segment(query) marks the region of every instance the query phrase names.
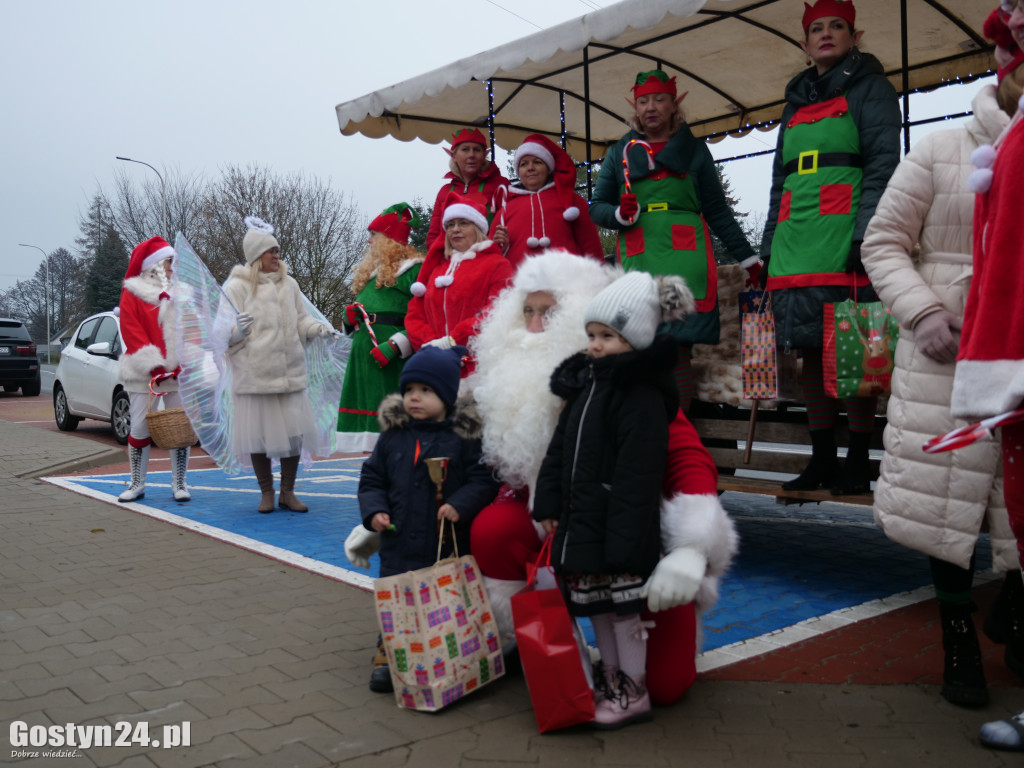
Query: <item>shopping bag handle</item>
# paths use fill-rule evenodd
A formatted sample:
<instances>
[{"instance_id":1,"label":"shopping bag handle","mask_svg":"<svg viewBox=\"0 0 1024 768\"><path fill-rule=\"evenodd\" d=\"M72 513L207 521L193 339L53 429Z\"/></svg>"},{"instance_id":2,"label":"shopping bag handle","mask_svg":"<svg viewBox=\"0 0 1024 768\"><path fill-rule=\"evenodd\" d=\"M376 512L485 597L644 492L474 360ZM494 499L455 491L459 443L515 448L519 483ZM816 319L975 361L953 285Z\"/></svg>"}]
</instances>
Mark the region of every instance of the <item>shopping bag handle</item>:
<instances>
[{"instance_id":1,"label":"shopping bag handle","mask_svg":"<svg viewBox=\"0 0 1024 768\"><path fill-rule=\"evenodd\" d=\"M541 548L535 561L526 563L527 577L527 585L529 586L535 583L537 579L537 572L542 568L549 568L551 565L551 551L554 534L553 530L546 535Z\"/></svg>"},{"instance_id":2,"label":"shopping bag handle","mask_svg":"<svg viewBox=\"0 0 1024 768\"><path fill-rule=\"evenodd\" d=\"M438 547L435 562L440 562L444 539L445 529L445 522L451 527L451 534L454 550L453 557L457 559L459 557L458 542L455 532L455 523L447 518L442 518L438 533Z\"/></svg>"}]
</instances>

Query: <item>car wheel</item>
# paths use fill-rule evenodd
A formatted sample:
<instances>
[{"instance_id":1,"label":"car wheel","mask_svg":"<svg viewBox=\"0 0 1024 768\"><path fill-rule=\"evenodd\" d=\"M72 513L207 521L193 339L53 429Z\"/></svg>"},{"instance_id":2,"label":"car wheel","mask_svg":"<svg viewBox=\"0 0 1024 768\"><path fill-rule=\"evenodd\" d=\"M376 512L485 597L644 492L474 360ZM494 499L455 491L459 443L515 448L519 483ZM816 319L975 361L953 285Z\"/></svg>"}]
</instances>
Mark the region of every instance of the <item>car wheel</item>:
<instances>
[{"instance_id":1,"label":"car wheel","mask_svg":"<svg viewBox=\"0 0 1024 768\"><path fill-rule=\"evenodd\" d=\"M74 431L80 423L81 419L70 414L66 394L61 386L55 384L53 399L55 420L59 430L64 431Z\"/></svg>"},{"instance_id":2,"label":"car wheel","mask_svg":"<svg viewBox=\"0 0 1024 768\"><path fill-rule=\"evenodd\" d=\"M37 376L33 382L22 385L21 389L23 397L34 397L39 395L41 391L41 377Z\"/></svg>"},{"instance_id":3,"label":"car wheel","mask_svg":"<svg viewBox=\"0 0 1024 768\"><path fill-rule=\"evenodd\" d=\"M131 426L130 419L130 400L127 392L122 390L115 395L111 411L111 424L114 432L115 438L119 444L123 445L127 444Z\"/></svg>"}]
</instances>

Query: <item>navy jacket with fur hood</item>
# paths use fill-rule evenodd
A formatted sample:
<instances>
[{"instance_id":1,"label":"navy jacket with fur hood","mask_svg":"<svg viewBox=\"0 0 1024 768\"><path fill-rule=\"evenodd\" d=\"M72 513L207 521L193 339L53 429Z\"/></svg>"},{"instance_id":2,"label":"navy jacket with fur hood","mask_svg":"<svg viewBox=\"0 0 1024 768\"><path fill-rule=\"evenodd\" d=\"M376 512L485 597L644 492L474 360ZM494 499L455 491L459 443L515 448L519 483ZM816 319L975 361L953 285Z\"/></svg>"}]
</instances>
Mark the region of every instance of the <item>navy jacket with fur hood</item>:
<instances>
[{"instance_id":1,"label":"navy jacket with fur hood","mask_svg":"<svg viewBox=\"0 0 1024 768\"><path fill-rule=\"evenodd\" d=\"M478 512L495 498L499 485L481 459L480 423L474 411L456 404L451 417L439 422L414 420L404 411L401 395L393 394L385 398L378 411L382 432L372 454L362 466L358 495L364 526L370 530L370 521L376 513L386 512L397 530L393 533L384 532L380 538L381 578L430 566L436 561L438 545L436 487L430 479L424 458L450 457L442 498L459 512L460 519L455 528L460 554L469 554L469 526Z\"/></svg>"},{"instance_id":2,"label":"navy jacket with fur hood","mask_svg":"<svg viewBox=\"0 0 1024 768\"><path fill-rule=\"evenodd\" d=\"M678 412L678 392L672 376L678 345L669 335L658 335L650 348L592 360L582 352L567 359L552 374L551 390L567 400L540 470L533 515L536 520L559 519L559 524L552 549L552 563L563 572L649 577L660 557L660 507L668 441L668 425Z\"/></svg>"}]
</instances>

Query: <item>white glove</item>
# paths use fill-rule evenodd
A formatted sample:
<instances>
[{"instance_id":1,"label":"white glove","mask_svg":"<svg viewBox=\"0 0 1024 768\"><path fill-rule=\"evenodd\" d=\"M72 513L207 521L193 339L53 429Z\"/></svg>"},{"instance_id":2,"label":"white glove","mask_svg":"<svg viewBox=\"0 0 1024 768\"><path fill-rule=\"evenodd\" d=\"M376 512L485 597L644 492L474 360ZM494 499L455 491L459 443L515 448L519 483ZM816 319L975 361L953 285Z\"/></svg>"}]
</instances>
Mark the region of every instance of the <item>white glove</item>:
<instances>
[{"instance_id":1,"label":"white glove","mask_svg":"<svg viewBox=\"0 0 1024 768\"><path fill-rule=\"evenodd\" d=\"M454 345L454 340L449 336L445 336L427 342L422 346L430 346L445 350L449 349Z\"/></svg>"},{"instance_id":2,"label":"white glove","mask_svg":"<svg viewBox=\"0 0 1024 768\"><path fill-rule=\"evenodd\" d=\"M325 324L321 324L318 328L318 336L325 337L331 335L337 335L333 328L329 325Z\"/></svg>"},{"instance_id":3,"label":"white glove","mask_svg":"<svg viewBox=\"0 0 1024 768\"><path fill-rule=\"evenodd\" d=\"M353 565L360 568L368 568L370 564L369 558L379 550L380 544L380 535L376 532L366 529L364 525L361 523L356 525L346 539L344 546L346 556Z\"/></svg>"},{"instance_id":4,"label":"white glove","mask_svg":"<svg viewBox=\"0 0 1024 768\"><path fill-rule=\"evenodd\" d=\"M660 560L651 576L642 588L641 597L647 599L648 607L653 613L693 602L707 569L707 558L703 553L693 547L681 547L671 551Z\"/></svg>"},{"instance_id":5,"label":"white glove","mask_svg":"<svg viewBox=\"0 0 1024 768\"><path fill-rule=\"evenodd\" d=\"M254 318L249 313L239 313L236 317L234 326L231 333L230 344L236 344L240 342L251 333L251 327L254 322Z\"/></svg>"}]
</instances>

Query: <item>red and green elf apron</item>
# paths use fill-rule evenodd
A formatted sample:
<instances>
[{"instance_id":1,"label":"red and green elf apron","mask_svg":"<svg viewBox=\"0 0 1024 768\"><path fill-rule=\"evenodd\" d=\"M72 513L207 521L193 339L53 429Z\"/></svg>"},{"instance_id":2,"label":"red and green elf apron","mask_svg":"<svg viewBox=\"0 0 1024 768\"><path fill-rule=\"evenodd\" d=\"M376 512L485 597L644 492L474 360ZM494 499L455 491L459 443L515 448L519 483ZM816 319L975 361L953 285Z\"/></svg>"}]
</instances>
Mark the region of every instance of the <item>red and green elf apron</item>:
<instances>
[{"instance_id":1,"label":"red and green elf apron","mask_svg":"<svg viewBox=\"0 0 1024 768\"><path fill-rule=\"evenodd\" d=\"M845 98L840 96L821 103L800 108L785 125L782 146L785 178L776 227L772 241L767 288L773 290L823 285L868 285L867 275L846 274L846 264L852 241L861 194L862 166L859 134Z\"/></svg>"},{"instance_id":2,"label":"red and green elf apron","mask_svg":"<svg viewBox=\"0 0 1024 768\"><path fill-rule=\"evenodd\" d=\"M666 329L682 344L715 344L719 343L720 327L717 300L717 265L708 228L699 211L699 200L691 174L680 175L659 167L649 175L632 182L631 186L640 206L636 224L619 232L617 250L618 260L625 271L641 270L653 275L676 275L683 278L694 295L697 312L683 321L675 321ZM635 146L631 153L641 154L644 150Z\"/></svg>"}]
</instances>

